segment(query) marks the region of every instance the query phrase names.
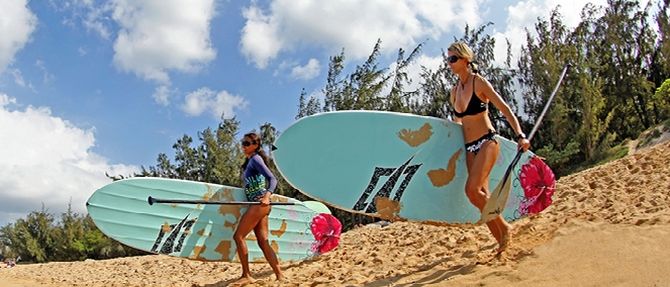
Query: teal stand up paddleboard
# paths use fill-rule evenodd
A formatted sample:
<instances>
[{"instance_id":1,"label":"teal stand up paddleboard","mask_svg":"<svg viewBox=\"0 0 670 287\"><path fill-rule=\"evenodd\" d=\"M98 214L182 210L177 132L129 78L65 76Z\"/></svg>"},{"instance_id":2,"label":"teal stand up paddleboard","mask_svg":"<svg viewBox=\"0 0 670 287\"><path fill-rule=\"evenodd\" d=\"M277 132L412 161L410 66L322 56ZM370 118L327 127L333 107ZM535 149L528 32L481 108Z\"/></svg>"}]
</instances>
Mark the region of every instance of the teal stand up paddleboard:
<instances>
[{"instance_id":1,"label":"teal stand up paddleboard","mask_svg":"<svg viewBox=\"0 0 670 287\"><path fill-rule=\"evenodd\" d=\"M285 130L276 140L273 154L277 167L291 185L311 197L337 208L384 218L455 223L472 223L480 220L480 212L470 203L465 194L467 174L462 126L453 122L438 118L399 113L375 111L339 111L319 114L302 118ZM525 194L519 178L523 166L534 156L530 151L520 155L519 161L512 173L516 176L510 181L511 191L502 216L512 221L524 216L538 200L545 204L545 200ZM490 175L489 189L493 189L502 179L508 166L517 153L517 143L496 135L501 151Z\"/></svg>"},{"instance_id":2,"label":"teal stand up paddleboard","mask_svg":"<svg viewBox=\"0 0 670 287\"><path fill-rule=\"evenodd\" d=\"M239 188L191 181L157 178L140 178L123 179L107 185L94 192L87 202L88 211L96 225L104 234L128 246L149 252L204 261L238 261L236 247L232 236L242 215L248 206L243 190ZM280 261L291 261L308 259L335 247L340 226L334 226L328 230L333 219L326 207L318 202L304 202L278 195L272 195L271 200L273 205L269 218L269 241ZM250 262L265 262L264 256L252 232L247 238Z\"/></svg>"}]
</instances>

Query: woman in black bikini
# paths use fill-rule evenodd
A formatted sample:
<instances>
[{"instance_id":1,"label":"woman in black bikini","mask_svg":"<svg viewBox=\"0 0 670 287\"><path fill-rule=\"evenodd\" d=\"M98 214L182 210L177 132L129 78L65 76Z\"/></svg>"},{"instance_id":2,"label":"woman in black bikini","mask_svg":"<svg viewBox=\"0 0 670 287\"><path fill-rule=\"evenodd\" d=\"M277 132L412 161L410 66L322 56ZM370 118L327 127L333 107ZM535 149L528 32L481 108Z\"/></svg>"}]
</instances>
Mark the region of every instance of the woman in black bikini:
<instances>
[{"instance_id":1,"label":"woman in black bikini","mask_svg":"<svg viewBox=\"0 0 670 287\"><path fill-rule=\"evenodd\" d=\"M466 194L471 203L481 211L484 207L490 195L489 190L489 175L501 150L495 138L496 133L487 112L487 108L489 101L502 112L511 127L515 132L519 147L525 151L530 147L530 143L525 136L516 117L508 106L487 80L479 75L476 66L473 62L474 53L465 43L457 42L449 46L447 61L450 68L459 78L458 84L451 89L450 100L454 110L455 122L462 124L466 151L466 162L468 170L468 177L465 189ZM502 217L502 215L486 223L499 245L498 252L503 252L509 243L511 227Z\"/></svg>"}]
</instances>

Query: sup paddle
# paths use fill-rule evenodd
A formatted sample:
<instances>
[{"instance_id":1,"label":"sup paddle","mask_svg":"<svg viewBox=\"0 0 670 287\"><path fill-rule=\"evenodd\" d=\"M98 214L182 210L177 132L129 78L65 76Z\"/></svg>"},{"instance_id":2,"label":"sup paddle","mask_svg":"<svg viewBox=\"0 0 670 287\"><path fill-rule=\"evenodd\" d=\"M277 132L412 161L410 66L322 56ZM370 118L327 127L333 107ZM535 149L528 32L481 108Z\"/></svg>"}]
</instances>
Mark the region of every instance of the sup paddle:
<instances>
[{"instance_id":1,"label":"sup paddle","mask_svg":"<svg viewBox=\"0 0 670 287\"><path fill-rule=\"evenodd\" d=\"M185 204L204 204L227 205L260 205L262 202L256 202L234 201L220 201L198 200L172 199L164 199L154 198L150 195L147 200L150 206L156 203L162 203ZM270 205L300 205L300 203L290 202L271 202Z\"/></svg>"},{"instance_id":2,"label":"sup paddle","mask_svg":"<svg viewBox=\"0 0 670 287\"><path fill-rule=\"evenodd\" d=\"M511 189L511 178L513 169L520 159L523 152L523 150L519 149L511 163L506 170L502 180L493 191L485 206L482 210L480 219L477 224L485 223L494 219L498 216L502 214L508 199ZM529 142L531 140L538 129L542 120L546 113L560 86L571 64L566 64L562 71L559 79L556 85L535 124L531 132L528 137Z\"/></svg>"}]
</instances>

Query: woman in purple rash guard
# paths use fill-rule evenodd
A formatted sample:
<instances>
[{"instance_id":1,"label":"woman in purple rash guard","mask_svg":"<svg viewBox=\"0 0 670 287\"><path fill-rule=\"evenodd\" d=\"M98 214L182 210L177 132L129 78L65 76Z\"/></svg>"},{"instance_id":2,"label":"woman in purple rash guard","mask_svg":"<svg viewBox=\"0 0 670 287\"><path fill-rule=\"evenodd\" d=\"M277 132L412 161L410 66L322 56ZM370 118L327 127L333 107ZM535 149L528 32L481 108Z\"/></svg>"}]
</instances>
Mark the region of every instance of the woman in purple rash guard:
<instances>
[{"instance_id":1,"label":"woman in purple rash guard","mask_svg":"<svg viewBox=\"0 0 670 287\"><path fill-rule=\"evenodd\" d=\"M270 197L277 184L277 180L265 163L268 159L261 147L261 139L256 133L249 133L244 135L241 143L241 147L247 159L242 166L242 178L244 185L244 190L248 201L260 202L260 205L250 205L239 221L237 228L233 237L236 243L238 256L242 265L242 277L235 283L242 284L250 283L254 281L249 270L248 257L248 251L245 240L246 236L253 230L259 246L262 250L265 257L275 273L277 280L282 280L283 276L278 264L278 260L274 251L271 247L268 241L268 216L271 210L270 201Z\"/></svg>"}]
</instances>

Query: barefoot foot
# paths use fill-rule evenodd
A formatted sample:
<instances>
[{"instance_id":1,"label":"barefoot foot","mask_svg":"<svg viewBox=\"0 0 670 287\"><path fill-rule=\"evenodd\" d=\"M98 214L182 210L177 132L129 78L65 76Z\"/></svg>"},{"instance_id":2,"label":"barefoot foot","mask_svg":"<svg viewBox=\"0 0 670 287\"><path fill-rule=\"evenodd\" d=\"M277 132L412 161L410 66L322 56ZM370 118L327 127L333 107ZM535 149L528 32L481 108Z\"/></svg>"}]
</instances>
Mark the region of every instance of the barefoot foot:
<instances>
[{"instance_id":1,"label":"barefoot foot","mask_svg":"<svg viewBox=\"0 0 670 287\"><path fill-rule=\"evenodd\" d=\"M508 248L511 238L511 229L512 228L508 227L503 230L503 231L497 252L499 254L503 252Z\"/></svg>"},{"instance_id":2,"label":"barefoot foot","mask_svg":"<svg viewBox=\"0 0 670 287\"><path fill-rule=\"evenodd\" d=\"M231 283L230 286L242 286L256 282L255 281L255 279L250 276L242 276L237 280Z\"/></svg>"}]
</instances>

